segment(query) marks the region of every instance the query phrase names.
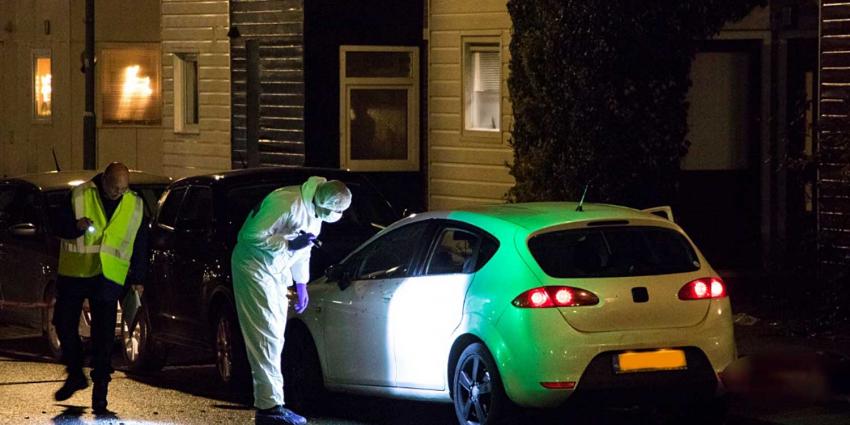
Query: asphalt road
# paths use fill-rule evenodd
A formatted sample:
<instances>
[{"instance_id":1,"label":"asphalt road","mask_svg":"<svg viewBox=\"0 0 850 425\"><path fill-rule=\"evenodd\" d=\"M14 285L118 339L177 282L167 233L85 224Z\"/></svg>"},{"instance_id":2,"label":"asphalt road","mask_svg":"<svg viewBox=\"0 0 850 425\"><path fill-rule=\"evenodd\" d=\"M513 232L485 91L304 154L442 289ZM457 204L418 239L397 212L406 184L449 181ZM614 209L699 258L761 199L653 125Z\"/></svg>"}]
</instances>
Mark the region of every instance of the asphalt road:
<instances>
[{"instance_id":1,"label":"asphalt road","mask_svg":"<svg viewBox=\"0 0 850 425\"><path fill-rule=\"evenodd\" d=\"M110 387L109 408L116 414L96 417L90 411L90 390L82 390L66 402L56 403L51 396L64 380L64 369L45 355L45 346L41 339L26 330L0 324L0 424L253 424L253 412L249 406L250 394L235 393L218 383L214 366L190 361L178 366L170 366L154 376L142 377L129 375L121 370L120 353L116 352L114 363L117 369ZM455 424L451 405L388 400L377 398L337 395L329 398L326 407L317 415L309 416L310 425L450 425ZM850 425L850 403L845 401L822 404L794 404L754 403L748 400L733 399L728 424L736 425ZM547 418L547 422L560 424L577 423L623 425L667 425L688 423L687 419L671 416L663 412L639 408L620 410L596 408L581 420L566 413ZM543 418L533 416L522 423L541 423Z\"/></svg>"}]
</instances>

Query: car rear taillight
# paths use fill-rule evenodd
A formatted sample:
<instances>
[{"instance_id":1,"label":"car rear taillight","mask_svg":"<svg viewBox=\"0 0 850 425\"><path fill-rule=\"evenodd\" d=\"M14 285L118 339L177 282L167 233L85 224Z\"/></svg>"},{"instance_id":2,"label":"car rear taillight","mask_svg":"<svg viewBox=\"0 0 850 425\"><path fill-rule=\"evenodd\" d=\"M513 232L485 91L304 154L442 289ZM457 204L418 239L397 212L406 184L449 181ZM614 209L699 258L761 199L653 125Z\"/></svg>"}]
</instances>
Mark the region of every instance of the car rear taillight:
<instances>
[{"instance_id":1,"label":"car rear taillight","mask_svg":"<svg viewBox=\"0 0 850 425\"><path fill-rule=\"evenodd\" d=\"M513 300L512 304L517 307L524 308L537 308L568 307L585 306L598 304L599 300L596 295L583 289L566 286L545 286L531 289L522 293Z\"/></svg>"},{"instance_id":2,"label":"car rear taillight","mask_svg":"<svg viewBox=\"0 0 850 425\"><path fill-rule=\"evenodd\" d=\"M716 277L711 277L707 278L703 278L692 281L684 285L680 290L678 294L679 299L684 300L697 300L723 298L727 296L726 287L722 280Z\"/></svg>"}]
</instances>

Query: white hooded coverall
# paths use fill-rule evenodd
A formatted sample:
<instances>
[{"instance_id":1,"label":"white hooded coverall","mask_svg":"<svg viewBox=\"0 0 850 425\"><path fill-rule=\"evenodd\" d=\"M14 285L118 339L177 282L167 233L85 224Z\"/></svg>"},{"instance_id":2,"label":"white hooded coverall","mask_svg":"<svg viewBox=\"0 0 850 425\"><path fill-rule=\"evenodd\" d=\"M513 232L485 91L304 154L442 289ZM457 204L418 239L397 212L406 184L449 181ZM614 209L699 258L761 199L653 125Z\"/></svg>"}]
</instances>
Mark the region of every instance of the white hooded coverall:
<instances>
[{"instance_id":1,"label":"white hooded coverall","mask_svg":"<svg viewBox=\"0 0 850 425\"><path fill-rule=\"evenodd\" d=\"M316 217L313 201L317 187L326 180L321 177L310 177L303 185L279 188L265 197L258 210L249 213L239 233L237 242L232 255L232 271L236 308L252 372L254 391L254 406L258 409L265 409L284 404L281 358L288 307L287 288L295 282L306 284L309 280L309 266L311 245L293 252L288 250L288 242L298 236L300 231L319 236L322 220Z\"/></svg>"}]
</instances>

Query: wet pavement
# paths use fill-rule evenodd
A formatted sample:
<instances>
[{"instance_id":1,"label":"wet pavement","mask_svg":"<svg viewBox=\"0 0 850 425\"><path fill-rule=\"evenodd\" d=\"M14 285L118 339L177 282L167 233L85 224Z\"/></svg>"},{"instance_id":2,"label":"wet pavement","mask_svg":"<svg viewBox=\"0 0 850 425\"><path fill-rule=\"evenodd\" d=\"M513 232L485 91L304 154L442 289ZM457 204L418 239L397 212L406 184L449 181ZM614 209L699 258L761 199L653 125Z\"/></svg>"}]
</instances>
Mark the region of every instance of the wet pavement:
<instances>
[{"instance_id":1,"label":"wet pavement","mask_svg":"<svg viewBox=\"0 0 850 425\"><path fill-rule=\"evenodd\" d=\"M151 376L135 376L122 371L122 360L117 349L114 361L117 370L110 387L109 408L116 414L96 417L90 411L90 389L83 390L67 401L57 403L51 398L64 379L64 369L47 356L43 340L28 329L0 324L0 424L253 424L253 412L249 406L250 394L235 392L217 381L215 366L189 359ZM450 404L413 402L333 394L320 414L309 417L311 425L452 425L455 421ZM728 425L850 425L850 398L835 397L828 400L801 400L777 402L736 396L731 399ZM623 425L648 424L667 425L687 423L685 419L647 408L613 409L598 406L584 417L547 417L545 423L578 423ZM741 354L748 354L765 350L784 350L790 347L817 348L819 343L830 345L829 341L794 340L777 334L766 322L736 327ZM541 423L545 418L533 416L524 419L521 423Z\"/></svg>"}]
</instances>

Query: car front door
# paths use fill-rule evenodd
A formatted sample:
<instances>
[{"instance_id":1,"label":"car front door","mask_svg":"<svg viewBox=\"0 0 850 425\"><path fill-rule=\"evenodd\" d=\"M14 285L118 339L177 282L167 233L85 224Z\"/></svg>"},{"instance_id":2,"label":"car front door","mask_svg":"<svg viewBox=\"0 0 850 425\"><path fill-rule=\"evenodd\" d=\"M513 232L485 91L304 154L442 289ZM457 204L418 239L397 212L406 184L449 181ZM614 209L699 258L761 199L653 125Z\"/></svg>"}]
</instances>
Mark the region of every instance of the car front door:
<instances>
[{"instance_id":1,"label":"car front door","mask_svg":"<svg viewBox=\"0 0 850 425\"><path fill-rule=\"evenodd\" d=\"M49 259L48 252L46 221L42 213L43 203L42 193L33 187L25 186L18 186L11 203L5 208L0 231L0 259L3 263L0 270L0 291L4 300L14 308L13 313L14 320L27 324L41 326L41 310L33 307L44 300L44 289L56 266L56 259Z\"/></svg>"},{"instance_id":2,"label":"car front door","mask_svg":"<svg viewBox=\"0 0 850 425\"><path fill-rule=\"evenodd\" d=\"M393 386L395 382L395 366L390 337L390 303L394 292L412 273L429 222L418 222L396 229L369 243L341 264L342 283L339 290L329 292L326 299L321 300L326 354L326 366L329 380L344 384L383 386Z\"/></svg>"}]
</instances>

